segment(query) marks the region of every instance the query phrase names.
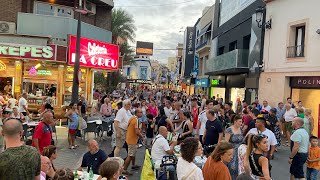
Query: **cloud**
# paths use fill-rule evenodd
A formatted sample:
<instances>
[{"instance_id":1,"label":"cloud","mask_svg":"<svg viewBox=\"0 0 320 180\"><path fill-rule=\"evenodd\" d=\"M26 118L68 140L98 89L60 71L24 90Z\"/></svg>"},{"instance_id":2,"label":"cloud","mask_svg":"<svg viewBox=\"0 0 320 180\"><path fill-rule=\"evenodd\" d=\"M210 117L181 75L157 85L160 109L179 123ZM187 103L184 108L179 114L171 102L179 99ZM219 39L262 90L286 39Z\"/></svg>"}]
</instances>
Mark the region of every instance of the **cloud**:
<instances>
[{"instance_id":1,"label":"cloud","mask_svg":"<svg viewBox=\"0 0 320 180\"><path fill-rule=\"evenodd\" d=\"M193 1L187 0L169 0L165 1L153 0L115 0L115 8L122 8L128 11L134 18L137 29L136 36L136 41L146 41L154 43L154 54L153 58L158 60L163 63L167 63L167 58L176 56L176 50L156 50L159 49L175 49L178 43L183 43L183 37L184 33L179 31L184 31L187 26L192 26L196 23L197 19L201 17L203 9L207 6L210 6L214 4L215 0L197 0ZM155 6L162 4L172 4L167 6Z\"/></svg>"}]
</instances>

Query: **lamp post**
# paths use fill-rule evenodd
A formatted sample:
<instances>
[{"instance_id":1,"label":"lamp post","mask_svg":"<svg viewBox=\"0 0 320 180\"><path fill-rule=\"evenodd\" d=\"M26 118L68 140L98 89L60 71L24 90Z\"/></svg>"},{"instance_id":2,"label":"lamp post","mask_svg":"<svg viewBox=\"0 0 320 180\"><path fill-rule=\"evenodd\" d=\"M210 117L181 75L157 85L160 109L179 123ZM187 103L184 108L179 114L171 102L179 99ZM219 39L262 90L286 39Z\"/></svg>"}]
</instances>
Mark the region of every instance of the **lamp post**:
<instances>
[{"instance_id":1,"label":"lamp post","mask_svg":"<svg viewBox=\"0 0 320 180\"><path fill-rule=\"evenodd\" d=\"M79 99L79 84L82 77L81 78L80 63L80 46L81 28L81 16L82 14L86 14L87 12L83 7L83 2L85 3L86 0L79 0L79 4L78 8L75 9L76 12L78 12L78 22L77 27L76 46L76 55L75 59L73 76L72 91L71 102L74 103L78 103Z\"/></svg>"},{"instance_id":2,"label":"lamp post","mask_svg":"<svg viewBox=\"0 0 320 180\"><path fill-rule=\"evenodd\" d=\"M270 29L272 28L272 19L270 19L270 20L266 22L266 9L263 7L258 7L256 10L256 21L259 28Z\"/></svg>"}]
</instances>

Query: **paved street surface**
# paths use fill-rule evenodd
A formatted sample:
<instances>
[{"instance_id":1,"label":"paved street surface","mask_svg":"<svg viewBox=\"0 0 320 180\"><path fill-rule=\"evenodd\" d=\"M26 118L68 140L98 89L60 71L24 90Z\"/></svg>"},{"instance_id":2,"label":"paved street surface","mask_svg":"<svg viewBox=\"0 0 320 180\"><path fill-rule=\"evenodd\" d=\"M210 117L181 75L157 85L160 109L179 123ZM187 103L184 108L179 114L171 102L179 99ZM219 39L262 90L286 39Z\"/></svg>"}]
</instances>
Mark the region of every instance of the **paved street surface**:
<instances>
[{"instance_id":1,"label":"paved street surface","mask_svg":"<svg viewBox=\"0 0 320 180\"><path fill-rule=\"evenodd\" d=\"M67 128L63 127L57 127L58 143L57 142L58 150L58 156L54 163L57 168L67 167L71 169L75 169L80 167L83 154L87 152L86 143L88 138L86 136L86 142L80 139L77 139L77 143L79 146L79 148L72 150L68 149L67 134ZM285 180L289 179L289 165L287 161L289 156L289 148L282 146L279 150L275 155L275 159L271 161L272 167L272 175L273 179L278 180ZM100 145L100 148L108 154L111 152L111 146L110 144L111 138L105 135L104 140L97 139ZM143 146L142 148L138 149L138 152L136 160L136 165L143 165L145 149ZM141 169L138 171L131 171L135 174L129 177L130 180L139 180L140 178ZM124 148L121 153L123 159L126 155ZM89 132L89 138L94 138L94 134ZM55 138L55 135L52 136Z\"/></svg>"}]
</instances>

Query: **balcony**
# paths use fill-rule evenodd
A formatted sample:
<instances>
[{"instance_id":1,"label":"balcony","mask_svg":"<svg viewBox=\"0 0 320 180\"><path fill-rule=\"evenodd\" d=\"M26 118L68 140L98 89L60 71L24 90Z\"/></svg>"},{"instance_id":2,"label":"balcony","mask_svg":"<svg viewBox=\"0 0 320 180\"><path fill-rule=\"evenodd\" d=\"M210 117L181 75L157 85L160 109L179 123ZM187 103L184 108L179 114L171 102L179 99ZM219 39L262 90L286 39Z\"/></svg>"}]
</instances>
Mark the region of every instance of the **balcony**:
<instances>
[{"instance_id":1,"label":"balcony","mask_svg":"<svg viewBox=\"0 0 320 180\"><path fill-rule=\"evenodd\" d=\"M304 45L300 45L298 46L291 46L287 47L287 58L295 58L304 57Z\"/></svg>"},{"instance_id":2,"label":"balcony","mask_svg":"<svg viewBox=\"0 0 320 180\"><path fill-rule=\"evenodd\" d=\"M211 46L211 40L206 40L206 41L196 46L196 51L197 53L201 53L205 51L206 50L210 50Z\"/></svg>"},{"instance_id":3,"label":"balcony","mask_svg":"<svg viewBox=\"0 0 320 180\"><path fill-rule=\"evenodd\" d=\"M61 17L42 15L26 13L18 13L17 28L17 34L24 35L38 36L51 37L58 40L63 41L67 41L69 33L70 34L76 35L77 29L77 21L76 19ZM81 27L81 36L88 38L110 43L112 38L112 34L110 31L82 22Z\"/></svg>"},{"instance_id":4,"label":"balcony","mask_svg":"<svg viewBox=\"0 0 320 180\"><path fill-rule=\"evenodd\" d=\"M245 49L237 49L221 55L207 60L206 63L206 75L231 74L238 74L248 72L249 68L248 69L248 64L249 50Z\"/></svg>"}]
</instances>

